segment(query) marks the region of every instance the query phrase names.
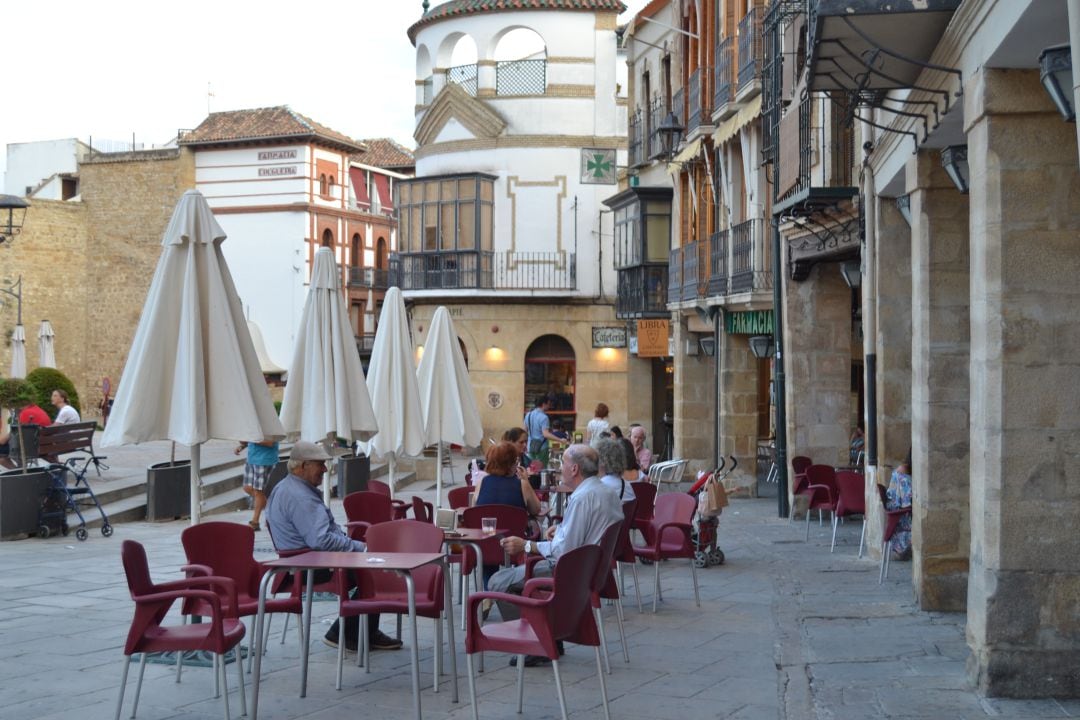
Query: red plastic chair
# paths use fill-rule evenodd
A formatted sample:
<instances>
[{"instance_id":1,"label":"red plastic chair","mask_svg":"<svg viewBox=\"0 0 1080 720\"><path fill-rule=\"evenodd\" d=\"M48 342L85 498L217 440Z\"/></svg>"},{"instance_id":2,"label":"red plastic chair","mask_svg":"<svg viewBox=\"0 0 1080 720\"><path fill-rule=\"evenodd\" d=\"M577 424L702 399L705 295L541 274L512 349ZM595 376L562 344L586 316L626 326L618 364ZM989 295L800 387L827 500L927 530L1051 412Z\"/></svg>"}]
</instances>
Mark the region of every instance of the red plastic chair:
<instances>
[{"instance_id":1,"label":"red plastic chair","mask_svg":"<svg viewBox=\"0 0 1080 720\"><path fill-rule=\"evenodd\" d=\"M594 646L605 716L609 718L605 677L600 656L599 640L593 616L589 611L590 587L580 579L593 576L601 559L601 548L597 545L586 545L563 554L556 563L552 578L536 578L527 582L521 596L497 592L483 592L473 595L468 602L466 645L469 684L474 720L479 720L473 655L489 651L518 654L518 713L522 711L525 654L544 656L551 660L562 716L566 720L567 712L559 666L558 640ZM486 599L512 604L520 609L521 619L482 626L477 612L479 604Z\"/></svg>"},{"instance_id":2,"label":"red plastic chair","mask_svg":"<svg viewBox=\"0 0 1080 720\"><path fill-rule=\"evenodd\" d=\"M450 508L455 509L468 508L472 489L468 486L451 489L448 493L447 500Z\"/></svg>"},{"instance_id":3,"label":"red plastic chair","mask_svg":"<svg viewBox=\"0 0 1080 720\"><path fill-rule=\"evenodd\" d=\"M234 615L241 618L256 616L258 609L259 584L266 570L254 557L254 533L250 527L230 522L208 522L186 528L180 535L188 564L181 568L189 578L210 576L227 577L235 583L237 602ZM265 603L265 613L285 613L299 615L302 611L302 603L299 592L299 583L294 583L293 592L286 598L268 598ZM182 615L209 615L211 608L207 601L194 599L183 602ZM249 657L253 659L255 650L266 647L266 638L270 632L267 622L264 637L255 639L253 650ZM177 663L178 674L182 663L180 655ZM226 610L233 611L232 607L227 605Z\"/></svg>"},{"instance_id":4,"label":"red plastic chair","mask_svg":"<svg viewBox=\"0 0 1080 720\"><path fill-rule=\"evenodd\" d=\"M419 521L434 524L434 507L432 503L428 502L417 496L412 496L411 501L411 505L413 512L414 519Z\"/></svg>"},{"instance_id":5,"label":"red plastic chair","mask_svg":"<svg viewBox=\"0 0 1080 720\"><path fill-rule=\"evenodd\" d=\"M601 557L593 576L591 585L590 602L597 627L604 658L604 663L607 673L611 675L611 667L604 629L601 599L611 599L616 603L619 632L624 654L625 661L629 663L622 617L621 604L618 585L615 580L612 569L622 532L623 522L620 521L608 527L605 531L600 543Z\"/></svg>"},{"instance_id":6,"label":"red plastic chair","mask_svg":"<svg viewBox=\"0 0 1080 720\"><path fill-rule=\"evenodd\" d=\"M406 580L391 572L365 571L371 582L364 584L361 597L350 599L343 584L343 579L339 579L339 627L344 628L344 617L376 613L409 614ZM442 530L429 523L413 520L401 520L372 526L367 533L368 552L441 553L444 535ZM442 651L442 629L440 618L445 606L445 597L443 568L438 565L429 565L412 572L415 590L416 616L434 619L436 639L434 685L438 689ZM371 671L369 642L366 622L360 622L358 663L363 662L367 673ZM337 690L341 689L345 641L343 636L338 645Z\"/></svg>"},{"instance_id":7,"label":"red plastic chair","mask_svg":"<svg viewBox=\"0 0 1080 720\"><path fill-rule=\"evenodd\" d=\"M813 463L812 459L806 456L796 456L791 459L791 468L792 472L791 481L791 485L794 489L793 496L797 496L804 492L807 484L806 475L806 471ZM789 512L788 519L788 523L792 522L794 516L794 512Z\"/></svg>"},{"instance_id":8,"label":"red plastic chair","mask_svg":"<svg viewBox=\"0 0 1080 720\"><path fill-rule=\"evenodd\" d=\"M643 612L641 599L640 586L637 570L637 559L630 540L630 535L639 502L636 498L622 503L624 518L614 556L614 566L617 572L619 581L618 589L625 594L625 586L622 575L622 565L629 564L633 572L636 596L639 613ZM617 606L621 625L622 621L622 608L620 599ZM628 653L624 643L624 657L628 658Z\"/></svg>"},{"instance_id":9,"label":"red plastic chair","mask_svg":"<svg viewBox=\"0 0 1080 720\"><path fill-rule=\"evenodd\" d=\"M650 539L646 534L649 529L653 516L657 492L657 486L647 481L637 481L630 483L638 503L632 525L632 529L637 529L642 535L644 541L649 543Z\"/></svg>"},{"instance_id":10,"label":"red plastic chair","mask_svg":"<svg viewBox=\"0 0 1080 720\"><path fill-rule=\"evenodd\" d=\"M889 560L891 555L890 548L891 541L898 527L901 518L905 516L911 516L913 510L910 506L893 510L888 510L887 499L887 488L881 485L877 485L879 495L886 517L881 552L882 557L879 572L879 584L883 583L888 574Z\"/></svg>"},{"instance_id":11,"label":"red plastic chair","mask_svg":"<svg viewBox=\"0 0 1080 720\"><path fill-rule=\"evenodd\" d=\"M145 550L140 543L126 539L122 544L121 555L131 597L135 604L135 612L124 648L124 663L116 714L119 719L124 697L131 657L135 653L141 653L139 673L131 717L135 717L148 653L206 651L215 653L215 669L224 688L225 718L230 719L224 655L238 646L245 634L245 627L235 614L238 602L235 582L228 578L217 576L196 577L158 584L151 581ZM175 600L206 603L208 623L162 626L162 622ZM242 714L247 715L242 663L237 650L236 659Z\"/></svg>"},{"instance_id":12,"label":"red plastic chair","mask_svg":"<svg viewBox=\"0 0 1080 720\"><path fill-rule=\"evenodd\" d=\"M393 520L396 514L390 496L368 490L351 493L343 498L343 507L347 516L346 530L353 539L363 541L367 530L373 525Z\"/></svg>"},{"instance_id":13,"label":"red plastic chair","mask_svg":"<svg viewBox=\"0 0 1080 720\"><path fill-rule=\"evenodd\" d=\"M393 519L405 519L408 510L410 505L400 500L393 498L390 486L382 481L374 480L369 480L367 484L368 491L377 493L385 496L391 499L391 503L394 509Z\"/></svg>"},{"instance_id":14,"label":"red plastic chair","mask_svg":"<svg viewBox=\"0 0 1080 720\"><path fill-rule=\"evenodd\" d=\"M862 558L863 545L865 537L865 477L860 473L849 471L838 471L835 480L837 491L837 500L832 520L833 527L832 540L830 552L834 551L837 527L840 519L846 517L854 515L862 515L863 519L858 556Z\"/></svg>"},{"instance_id":15,"label":"red plastic chair","mask_svg":"<svg viewBox=\"0 0 1080 720\"><path fill-rule=\"evenodd\" d=\"M655 569L653 612L656 612L658 599L662 599L660 587L659 566L661 560L680 558L688 559L692 574L696 604L700 608L700 600L694 559L695 549L691 537L693 516L697 506L697 499L685 493L670 493L657 496L652 520L646 536L649 540L649 544L642 546L632 546L633 551L638 558L648 559L654 563Z\"/></svg>"},{"instance_id":16,"label":"red plastic chair","mask_svg":"<svg viewBox=\"0 0 1080 720\"><path fill-rule=\"evenodd\" d=\"M806 541L809 541L809 532L810 510L818 509L819 526L822 522L822 510L828 510L831 514L835 512L837 493L834 468L827 465L812 465L806 469L805 475L806 483L802 490L795 494L807 496L808 500L806 518Z\"/></svg>"}]
</instances>

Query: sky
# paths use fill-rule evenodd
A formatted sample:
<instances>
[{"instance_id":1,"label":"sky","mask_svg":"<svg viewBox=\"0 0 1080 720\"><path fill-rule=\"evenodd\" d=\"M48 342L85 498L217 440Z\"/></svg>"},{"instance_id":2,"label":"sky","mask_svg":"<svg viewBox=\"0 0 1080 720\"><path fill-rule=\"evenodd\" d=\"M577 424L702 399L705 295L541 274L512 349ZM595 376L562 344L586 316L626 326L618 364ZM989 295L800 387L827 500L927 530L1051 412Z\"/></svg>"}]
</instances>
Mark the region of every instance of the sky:
<instances>
[{"instance_id":1,"label":"sky","mask_svg":"<svg viewBox=\"0 0 1080 720\"><path fill-rule=\"evenodd\" d=\"M323 0L305 3L277 0L188 0L179 4L125 0L54 0L50 2L6 2L3 10L5 77L0 93L6 100L0 119L0 149L11 143L66 138L93 139L96 147L104 140L163 145L181 129L195 128L209 112L286 105L322 124L356 138L390 137L412 148L415 58L406 30L422 13L420 0ZM623 0L629 9L620 19L624 22L648 0ZM0 153L0 174L6 165L6 150Z\"/></svg>"}]
</instances>

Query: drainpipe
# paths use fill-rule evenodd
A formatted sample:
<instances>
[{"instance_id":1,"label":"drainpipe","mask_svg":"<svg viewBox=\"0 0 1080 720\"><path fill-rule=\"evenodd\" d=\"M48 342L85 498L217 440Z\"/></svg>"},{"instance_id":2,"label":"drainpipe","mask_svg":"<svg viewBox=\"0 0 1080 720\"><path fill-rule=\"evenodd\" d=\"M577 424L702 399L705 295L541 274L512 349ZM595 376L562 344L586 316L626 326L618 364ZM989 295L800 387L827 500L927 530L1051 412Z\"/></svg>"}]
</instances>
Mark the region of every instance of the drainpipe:
<instances>
[{"instance_id":1,"label":"drainpipe","mask_svg":"<svg viewBox=\"0 0 1080 720\"><path fill-rule=\"evenodd\" d=\"M782 347L783 341L783 318L782 285L784 281L783 264L781 256L782 242L778 216L774 215L771 221L773 237L773 281L774 341L774 386L776 409L776 423L775 436L778 492L777 490L778 517L787 517L789 513L786 425L786 385Z\"/></svg>"},{"instance_id":2,"label":"drainpipe","mask_svg":"<svg viewBox=\"0 0 1080 720\"><path fill-rule=\"evenodd\" d=\"M868 474L874 475L878 461L877 403L876 392L876 339L877 334L876 311L876 204L874 174L868 162L864 167L863 190L865 229L865 243L862 250L862 308L863 346L865 365L865 443Z\"/></svg>"},{"instance_id":3,"label":"drainpipe","mask_svg":"<svg viewBox=\"0 0 1080 720\"><path fill-rule=\"evenodd\" d=\"M1068 0L1068 11L1069 33L1073 74L1073 103L1074 113L1080 106L1080 0ZM1080 122L1076 126L1078 141L1080 147Z\"/></svg>"},{"instance_id":4,"label":"drainpipe","mask_svg":"<svg viewBox=\"0 0 1080 720\"><path fill-rule=\"evenodd\" d=\"M714 378L715 387L714 400L714 425L715 429L714 438L715 447L713 468L719 467L724 454L721 445L721 433L722 429L721 416L722 391L721 384L722 367L721 336L723 309L718 307L713 310Z\"/></svg>"}]
</instances>

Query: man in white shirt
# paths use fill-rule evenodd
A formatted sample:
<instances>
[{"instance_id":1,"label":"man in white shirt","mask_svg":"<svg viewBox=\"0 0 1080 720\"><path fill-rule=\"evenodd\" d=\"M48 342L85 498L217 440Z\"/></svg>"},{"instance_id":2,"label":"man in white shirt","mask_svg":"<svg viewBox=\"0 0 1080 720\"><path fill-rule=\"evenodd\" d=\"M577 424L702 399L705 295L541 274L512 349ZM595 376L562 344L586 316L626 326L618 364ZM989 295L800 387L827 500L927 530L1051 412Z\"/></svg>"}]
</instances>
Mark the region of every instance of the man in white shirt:
<instances>
[{"instance_id":1,"label":"man in white shirt","mask_svg":"<svg viewBox=\"0 0 1080 720\"><path fill-rule=\"evenodd\" d=\"M51 404L58 409L58 413L53 424L55 425L79 423L81 419L79 414L74 407L68 404L68 396L67 392L61 389L55 389L51 395Z\"/></svg>"}]
</instances>

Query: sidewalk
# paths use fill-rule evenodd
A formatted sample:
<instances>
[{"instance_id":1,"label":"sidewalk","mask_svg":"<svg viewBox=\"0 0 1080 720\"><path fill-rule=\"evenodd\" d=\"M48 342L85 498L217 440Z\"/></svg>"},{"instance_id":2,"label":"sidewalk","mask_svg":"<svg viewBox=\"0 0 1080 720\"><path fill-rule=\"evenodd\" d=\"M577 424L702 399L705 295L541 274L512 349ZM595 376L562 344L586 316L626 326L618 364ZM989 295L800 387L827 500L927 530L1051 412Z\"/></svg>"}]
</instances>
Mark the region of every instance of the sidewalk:
<instances>
[{"instance_id":1,"label":"sidewalk","mask_svg":"<svg viewBox=\"0 0 1080 720\"><path fill-rule=\"evenodd\" d=\"M607 679L613 717L622 720L682 720L690 718L859 720L865 718L1056 718L1080 716L1080 701L1011 701L980 698L967 687L963 616L918 612L911 600L909 563L893 563L888 581L879 587L876 562L855 559L860 524L851 521L841 528L835 555L828 552L829 526L811 525L811 542L803 543L804 525L776 519L774 500L735 500L720 519L720 546L727 555L726 565L699 570L702 608L695 608L687 562L671 561L660 566L664 598L656 615L650 613L653 567L639 566L645 614L638 614L631 580L625 602L631 663L623 663L613 609L604 608L613 672ZM130 537L145 544L156 580L175 579L184 558L177 539L186 523L123 523L109 540L93 534L84 544L61 538L0 543L4 582L0 597L0 715L9 720L111 719L121 670L121 650L132 612L119 560L119 542ZM298 698L298 644L292 628L281 646L279 618L265 659L260 712L262 718L407 717L411 707L408 651L374 653L370 675L346 661L342 692L333 690L336 653L317 641L335 613L332 603L316 603L308 698ZM170 667L149 664L138 717L194 720L222 717L220 702L212 697L212 675L204 668L188 668L179 686ZM550 667L526 671L525 716L516 715L515 674L503 656L488 654L485 673L478 676L482 719L559 717ZM471 718L461 634L457 634L460 703L452 703L449 683L431 692L432 622L419 621L424 717L439 720ZM602 718L593 650L570 646L562 668L571 717ZM270 556L269 538L260 532L256 554ZM132 672L125 710L128 716L136 672ZM247 520L246 512L214 519ZM240 713L235 693L230 702L235 717ZM382 629L392 632L393 620L385 617Z\"/></svg>"}]
</instances>

